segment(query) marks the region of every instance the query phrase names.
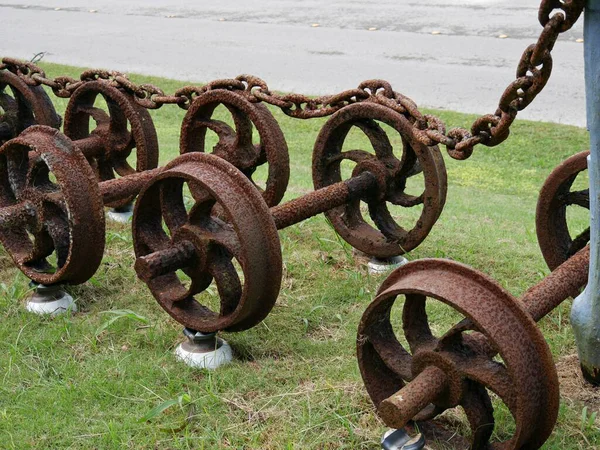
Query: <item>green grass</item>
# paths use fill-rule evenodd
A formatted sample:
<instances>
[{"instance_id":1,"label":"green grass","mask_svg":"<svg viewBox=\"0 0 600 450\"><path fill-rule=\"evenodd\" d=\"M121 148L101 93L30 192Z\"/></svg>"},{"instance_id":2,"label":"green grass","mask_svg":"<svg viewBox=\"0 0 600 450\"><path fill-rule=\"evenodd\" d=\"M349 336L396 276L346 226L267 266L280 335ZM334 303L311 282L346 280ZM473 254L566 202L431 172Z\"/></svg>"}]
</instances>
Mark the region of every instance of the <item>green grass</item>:
<instances>
[{"instance_id":1,"label":"green grass","mask_svg":"<svg viewBox=\"0 0 600 450\"><path fill-rule=\"evenodd\" d=\"M28 281L13 267L9 255L0 250L0 316L0 448L169 448L338 449L377 448L385 427L375 414L361 380L354 351L358 321L386 275L369 276L363 263L353 258L350 247L340 242L322 215L280 232L285 274L278 303L265 321L247 332L224 334L236 353L236 362L215 372L192 370L174 360L173 349L182 340L181 327L160 309L143 283L135 277L131 234L128 225L108 224L107 249L101 267L89 283L69 289L79 303L80 313L56 318L41 318L24 312L23 303ZM429 237L408 258L443 257L460 261L488 274L517 297L548 273L537 246L534 223L537 192L552 169L565 158L588 147L587 132L575 127L517 121L507 142L493 149L479 147L469 161L457 162L444 155L450 183L445 210ZM324 119L301 121L273 111L285 134L290 151L291 177L286 200L311 191L311 150ZM581 405L563 398L558 424L544 449L600 448L600 430L594 416ZM177 156L180 124L185 112L173 105L151 112L158 131L162 165ZM556 359L576 352L568 321L569 301L540 323ZM497 407L497 436L508 439L513 424L505 407ZM430 311L438 330L453 325L455 314L436 305ZM449 126L468 126L475 117L451 112L437 112ZM182 82L132 75L134 81L155 83L171 94ZM79 69L44 63L48 75L78 75ZM351 145L364 145L364 137L353 133ZM57 110L63 114L67 101L54 98Z\"/></svg>"}]
</instances>

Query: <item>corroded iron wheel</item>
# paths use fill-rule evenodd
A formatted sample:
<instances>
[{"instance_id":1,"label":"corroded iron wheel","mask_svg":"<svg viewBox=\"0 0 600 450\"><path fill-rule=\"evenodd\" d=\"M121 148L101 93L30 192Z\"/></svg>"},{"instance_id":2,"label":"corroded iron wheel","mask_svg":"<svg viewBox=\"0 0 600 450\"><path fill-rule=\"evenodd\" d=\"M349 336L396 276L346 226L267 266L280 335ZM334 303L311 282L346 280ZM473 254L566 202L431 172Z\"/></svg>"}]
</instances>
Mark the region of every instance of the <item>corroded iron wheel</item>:
<instances>
[{"instance_id":1,"label":"corroded iron wheel","mask_svg":"<svg viewBox=\"0 0 600 450\"><path fill-rule=\"evenodd\" d=\"M347 160L355 164L353 174L366 170L376 173L380 180L382 195L365 200L372 224L363 216L360 199L333 209L325 213L340 236L355 248L370 255L383 258L400 255L417 247L429 233L439 217L445 203L447 188L447 176L442 156L437 146L428 147L418 142L414 135L413 127L404 116L384 106L373 103L365 102L345 107L333 115L320 132L313 151L313 179L315 190L342 181L342 163ZM374 152L370 152L363 149L343 150L344 144L352 127L358 128L366 135ZM389 205L396 205L406 208L422 207L419 217L403 227L389 209ZM389 137L378 122L388 125L399 134L403 147L401 156L397 157ZM407 181L418 173L422 173L425 182L416 195L407 194Z\"/></svg>"},{"instance_id":2,"label":"corroded iron wheel","mask_svg":"<svg viewBox=\"0 0 600 450\"><path fill-rule=\"evenodd\" d=\"M17 136L28 127L35 125L46 125L58 129L61 124L61 118L56 112L52 103L42 86L29 86L16 75L6 70L0 70L0 145Z\"/></svg>"},{"instance_id":3,"label":"corroded iron wheel","mask_svg":"<svg viewBox=\"0 0 600 450\"><path fill-rule=\"evenodd\" d=\"M567 211L571 208L583 208L589 211L589 189L573 188L577 177L587 171L587 157L590 151L585 151L574 155L566 160L554 169L545 182L540 192L536 212L536 231L539 245L548 267L553 270L588 244L590 237L590 230L589 226L579 233L573 233L569 226Z\"/></svg>"},{"instance_id":4,"label":"corroded iron wheel","mask_svg":"<svg viewBox=\"0 0 600 450\"><path fill-rule=\"evenodd\" d=\"M232 164L251 180L258 167L264 164L268 164L267 178L264 190L258 186L268 206L276 206L283 197L289 181L289 156L285 138L277 122L265 105L258 103L252 103L241 94L223 89L215 89L201 95L194 100L183 121L180 142L180 154L207 151L206 134L209 129L218 136L218 141L212 150L212 154L221 157ZM212 117L219 104L225 106L233 118L234 128L222 121ZM253 129L258 133L259 143L253 143Z\"/></svg>"},{"instance_id":5,"label":"corroded iron wheel","mask_svg":"<svg viewBox=\"0 0 600 450\"><path fill-rule=\"evenodd\" d=\"M29 279L45 285L60 283L78 284L87 281L95 272L99 266L103 255L105 239L104 217L102 199L96 178L85 158L68 138L55 129L45 126L32 126L0 147L0 240L16 264Z\"/></svg>"},{"instance_id":6,"label":"corroded iron wheel","mask_svg":"<svg viewBox=\"0 0 600 450\"><path fill-rule=\"evenodd\" d=\"M236 331L250 328L265 318L272 308L278 296L282 274L282 261L280 244L276 228L265 201L247 178L228 162L214 155L199 153L190 153L179 157L170 163L161 174L154 178L138 197L133 219L134 246L137 259L135 267L139 277L144 280L159 303L174 319L188 328L206 333L223 330ZM217 305L210 305L210 284L214 280L220 301ZM224 220L210 213L217 204L225 216ZM187 192L195 190L195 201Z\"/></svg>"},{"instance_id":7,"label":"corroded iron wheel","mask_svg":"<svg viewBox=\"0 0 600 450\"><path fill-rule=\"evenodd\" d=\"M152 120L147 110L138 104L132 96L101 80L86 83L73 92L65 114L64 132L81 150L97 173L99 181L105 181L158 167L158 140ZM126 205L132 201L134 196L104 205L116 208ZM98 98L103 98L106 104L107 112L99 106ZM95 128L90 127L92 119L95 123Z\"/></svg>"},{"instance_id":8,"label":"corroded iron wheel","mask_svg":"<svg viewBox=\"0 0 600 450\"><path fill-rule=\"evenodd\" d=\"M412 420L430 420L445 410L459 406L465 411L471 430L471 449L502 449L539 448L550 435L557 417L559 402L558 380L549 348L534 321L517 301L487 276L464 265L449 260L419 260L394 271L384 283L362 317L357 338L358 361L365 386L383 421L390 427L401 428ZM515 429L510 439L487 446L494 430L494 411L489 392L493 392L507 407L514 419ZM429 314L436 311L427 307L430 302L440 302L450 307L459 318L456 325L444 332L434 333L437 324L430 326ZM395 333L392 309L398 298L404 298L400 330ZM403 335L409 346L400 343L398 335Z\"/></svg>"}]
</instances>

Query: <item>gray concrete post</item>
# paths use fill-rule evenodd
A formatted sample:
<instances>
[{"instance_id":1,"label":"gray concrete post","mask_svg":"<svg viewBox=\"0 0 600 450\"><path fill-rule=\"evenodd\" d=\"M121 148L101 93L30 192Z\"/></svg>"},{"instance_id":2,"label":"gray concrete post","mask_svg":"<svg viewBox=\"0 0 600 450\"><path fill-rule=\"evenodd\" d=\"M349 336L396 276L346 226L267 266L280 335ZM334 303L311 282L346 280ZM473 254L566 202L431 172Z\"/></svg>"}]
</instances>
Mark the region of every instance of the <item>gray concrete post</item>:
<instances>
[{"instance_id":1,"label":"gray concrete post","mask_svg":"<svg viewBox=\"0 0 600 450\"><path fill-rule=\"evenodd\" d=\"M600 246L600 66L600 0L587 0L584 16L584 49L586 92L587 123L590 134L590 149L591 153L588 159L588 170L590 182L590 251L590 269L588 285L582 294L576 298L573 304L571 314L571 322L573 327L581 365L584 377L589 381L595 384L600 384L600 272L599 268Z\"/></svg>"}]
</instances>

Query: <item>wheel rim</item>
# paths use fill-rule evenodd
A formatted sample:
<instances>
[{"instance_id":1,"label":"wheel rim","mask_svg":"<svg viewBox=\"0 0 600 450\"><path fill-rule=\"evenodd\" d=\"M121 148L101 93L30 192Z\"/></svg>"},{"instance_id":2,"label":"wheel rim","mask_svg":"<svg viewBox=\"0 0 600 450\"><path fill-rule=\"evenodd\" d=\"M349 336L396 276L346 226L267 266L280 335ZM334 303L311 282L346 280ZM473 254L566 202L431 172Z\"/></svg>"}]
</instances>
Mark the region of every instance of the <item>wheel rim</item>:
<instances>
[{"instance_id":1,"label":"wheel rim","mask_svg":"<svg viewBox=\"0 0 600 450\"><path fill-rule=\"evenodd\" d=\"M132 96L102 81L87 82L74 92L69 102L65 115L64 133L79 146L96 172L100 181L105 181L158 167L158 140L152 120L147 110L136 103ZM118 208L129 204L136 196L105 204L105 206ZM105 100L108 112L95 105L99 96ZM90 124L93 119L97 126L90 131ZM135 155L135 167L131 166Z\"/></svg>"},{"instance_id":2,"label":"wheel rim","mask_svg":"<svg viewBox=\"0 0 600 450\"><path fill-rule=\"evenodd\" d=\"M237 331L252 327L265 318L272 308L279 293L282 271L281 251L278 234L265 202L246 177L227 162L213 155L194 153L181 156L168 165L141 193L135 208L133 223L135 252L138 259L167 249L184 241L190 242L193 248L192 257L181 268L191 280L189 287L185 286L173 270L145 280L157 301L175 320L187 327L201 332L213 332L222 330ZM221 302L217 313L193 298L208 287L214 277ZM196 195L202 193L202 198L196 197L191 208L186 209L182 194L183 184L196 188ZM214 205L219 205L228 220L223 220L211 214ZM240 264L243 275L243 283L233 265L234 259Z\"/></svg>"},{"instance_id":3,"label":"wheel rim","mask_svg":"<svg viewBox=\"0 0 600 450\"><path fill-rule=\"evenodd\" d=\"M194 100L183 121L180 142L180 153L206 152L206 132L211 129L220 139L211 152L231 163L251 180L256 169L263 164L268 164L268 174L265 189L259 188L268 206L276 206L283 198L289 179L289 158L287 145L283 134L277 122L268 109L262 104L252 103L238 93L221 89L216 89L203 94ZM234 129L224 122L212 118L215 109L220 105L225 106L233 117ZM252 141L253 130L257 131L261 142L255 145Z\"/></svg>"},{"instance_id":4,"label":"wheel rim","mask_svg":"<svg viewBox=\"0 0 600 450\"><path fill-rule=\"evenodd\" d=\"M415 137L411 125L404 116L386 107L372 103L365 102L346 107L334 114L321 130L313 152L313 181L316 190L338 182L342 179L340 165L344 159L357 163L357 168L364 164L378 165L383 173L381 185L385 185L383 198L366 200L370 216L376 226L367 223L360 210L360 200L334 209L325 213L338 233L354 247L372 256L381 257L396 256L416 248L426 237L439 217L445 202L447 187L446 173L442 156L438 148L424 146ZM342 151L343 144L352 127L358 127L367 137L376 154L361 150ZM388 204L409 208L422 205L422 211L415 223L406 228L398 224L388 209ZM377 122L382 122L399 133L403 144L403 154L399 160L394 154L394 150L386 133ZM410 195L406 193L406 184L408 179L422 171L425 183L421 195Z\"/></svg>"},{"instance_id":5,"label":"wheel rim","mask_svg":"<svg viewBox=\"0 0 600 450\"><path fill-rule=\"evenodd\" d=\"M430 418L451 407L460 406L465 410L472 430L472 449L486 449L493 429L493 409L485 388L497 394L510 411L516 423L516 430L510 440L493 444L492 448L539 448L550 434L557 417L559 400L558 381L550 351L539 329L517 301L487 276L459 263L443 260L420 260L398 269L384 282L372 304L367 309L360 323L357 344L359 366L367 390L376 407L380 410L385 400L413 381L429 367L441 369L447 377L446 386L422 415ZM441 301L466 317L439 338L434 337L429 326L425 306L426 299ZM399 343L390 321L390 313L396 298L401 295L406 297L402 318L404 334L409 345L410 352ZM388 415L384 420L388 425L396 427L414 417L392 417ZM492 358L498 349L503 363Z\"/></svg>"},{"instance_id":6,"label":"wheel rim","mask_svg":"<svg viewBox=\"0 0 600 450\"><path fill-rule=\"evenodd\" d=\"M19 227L13 227L0 231L0 239L17 265L27 277L38 283L45 284L67 283L78 284L87 281L96 271L101 261L104 249L104 217L100 192L94 175L86 160L67 137L56 130L45 126L34 126L29 128L18 137L4 144L0 149L0 200L2 208L20 205L32 209L31 218ZM47 260L54 255L56 259L53 265Z\"/></svg>"},{"instance_id":7,"label":"wheel rim","mask_svg":"<svg viewBox=\"0 0 600 450\"><path fill-rule=\"evenodd\" d=\"M41 86L29 86L16 75L7 71L0 71L0 108L4 109L4 114L0 116L0 145L15 137L27 128L34 125L46 125L58 129L61 124L61 120L47 94Z\"/></svg>"},{"instance_id":8,"label":"wheel rim","mask_svg":"<svg viewBox=\"0 0 600 450\"><path fill-rule=\"evenodd\" d=\"M545 182L540 192L536 212L536 232L541 251L550 270L554 270L564 262L588 244L590 231L589 225L584 231L573 237L569 228L567 210L570 206L577 206L589 210L589 189L571 191L578 175L587 170L587 157L590 151L585 151L572 156L555 168Z\"/></svg>"}]
</instances>

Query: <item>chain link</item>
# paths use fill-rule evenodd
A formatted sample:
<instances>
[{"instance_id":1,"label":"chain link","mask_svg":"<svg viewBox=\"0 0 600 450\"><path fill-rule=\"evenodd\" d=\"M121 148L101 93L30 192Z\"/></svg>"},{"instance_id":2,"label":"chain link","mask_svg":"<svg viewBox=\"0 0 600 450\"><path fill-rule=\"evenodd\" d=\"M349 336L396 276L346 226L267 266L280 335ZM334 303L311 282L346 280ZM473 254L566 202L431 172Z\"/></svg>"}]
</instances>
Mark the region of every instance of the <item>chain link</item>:
<instances>
[{"instance_id":1,"label":"chain link","mask_svg":"<svg viewBox=\"0 0 600 450\"><path fill-rule=\"evenodd\" d=\"M149 84L136 85L124 73L102 70L87 70L82 73L79 80L64 76L48 79L43 70L33 63L4 57L0 65L0 70L7 70L17 75L29 86L47 85L58 97L67 98L84 83L95 81L108 83L133 95L137 103L148 109L157 109L166 104L175 104L184 109L188 109L195 98L211 90L224 89L238 92L254 103L262 102L275 106L291 117L305 119L328 116L348 105L359 102L372 101L392 109L405 116L414 126L418 140L428 146L440 144L446 146L450 157L461 160L467 159L472 153L475 146L480 144L490 147L500 144L508 138L511 125L519 112L527 107L544 88L551 74L552 62L551 52L560 34L570 29L580 17L586 0L541 0L538 17L543 29L536 43L527 47L518 63L515 80L507 87L501 96L496 113L482 116L475 120L470 129L456 128L447 131L444 122L435 116L422 114L412 100L394 91L388 82L381 80L369 80L362 83L356 88L333 95L311 97L299 94L279 94L271 91L265 81L255 76L243 74L233 79L215 80L203 86L186 86L179 89L172 95L167 95L159 87Z\"/></svg>"}]
</instances>

